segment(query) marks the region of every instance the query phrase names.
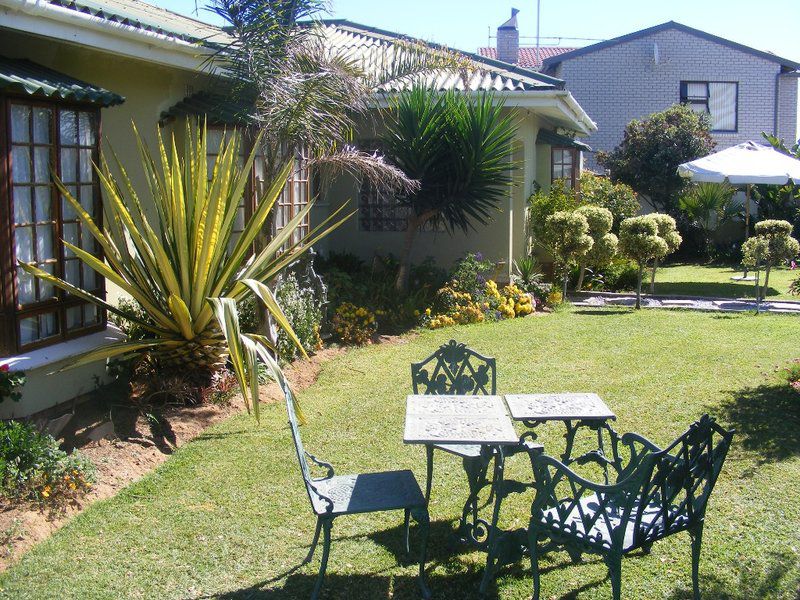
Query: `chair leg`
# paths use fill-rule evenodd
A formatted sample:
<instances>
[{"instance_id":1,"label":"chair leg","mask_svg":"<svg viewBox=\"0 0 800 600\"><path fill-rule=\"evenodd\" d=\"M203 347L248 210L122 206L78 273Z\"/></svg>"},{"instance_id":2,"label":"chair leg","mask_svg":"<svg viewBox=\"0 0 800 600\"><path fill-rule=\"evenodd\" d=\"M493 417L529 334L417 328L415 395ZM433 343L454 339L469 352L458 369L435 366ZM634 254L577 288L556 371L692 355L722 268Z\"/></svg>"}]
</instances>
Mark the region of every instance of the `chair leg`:
<instances>
[{"instance_id":1,"label":"chair leg","mask_svg":"<svg viewBox=\"0 0 800 600\"><path fill-rule=\"evenodd\" d=\"M698 527L690 532L692 540L692 576L694 600L700 600L699 579L699 567L703 530L703 524L701 523Z\"/></svg>"},{"instance_id":2,"label":"chair leg","mask_svg":"<svg viewBox=\"0 0 800 600\"><path fill-rule=\"evenodd\" d=\"M426 456L427 460L426 467L426 482L425 497L426 503L429 503L431 491L433 471L433 457L434 447L430 445L426 445Z\"/></svg>"},{"instance_id":3,"label":"chair leg","mask_svg":"<svg viewBox=\"0 0 800 600\"><path fill-rule=\"evenodd\" d=\"M404 515L404 541L405 553L408 555L410 552L410 543L409 539L410 529L410 509L406 508Z\"/></svg>"},{"instance_id":4,"label":"chair leg","mask_svg":"<svg viewBox=\"0 0 800 600\"><path fill-rule=\"evenodd\" d=\"M323 549L320 568L315 586L311 596L311 600L317 600L319 596L326 571L330 548L331 540L331 536L332 520L326 520L322 523L323 535Z\"/></svg>"},{"instance_id":5,"label":"chair leg","mask_svg":"<svg viewBox=\"0 0 800 600\"><path fill-rule=\"evenodd\" d=\"M609 576L612 589L612 596L613 600L620 600L621 596L621 563L622 557L618 555L613 555L611 556L606 556L605 559L609 572Z\"/></svg>"},{"instance_id":6,"label":"chair leg","mask_svg":"<svg viewBox=\"0 0 800 600\"><path fill-rule=\"evenodd\" d=\"M315 550L317 546L322 525L322 521L318 516L317 520L314 536L308 553L302 564L307 564L312 560Z\"/></svg>"},{"instance_id":7,"label":"chair leg","mask_svg":"<svg viewBox=\"0 0 800 600\"><path fill-rule=\"evenodd\" d=\"M539 600L540 596L540 579L538 555L538 536L535 528L532 524L529 528L529 549L531 560L531 566L533 581L533 591L532 600Z\"/></svg>"},{"instance_id":8,"label":"chair leg","mask_svg":"<svg viewBox=\"0 0 800 600\"><path fill-rule=\"evenodd\" d=\"M426 580L425 566L427 558L427 549L430 526L430 520L427 508L422 507L411 509L411 513L419 526L421 539L420 549L419 583L422 597L426 600L431 599L431 593Z\"/></svg>"}]
</instances>

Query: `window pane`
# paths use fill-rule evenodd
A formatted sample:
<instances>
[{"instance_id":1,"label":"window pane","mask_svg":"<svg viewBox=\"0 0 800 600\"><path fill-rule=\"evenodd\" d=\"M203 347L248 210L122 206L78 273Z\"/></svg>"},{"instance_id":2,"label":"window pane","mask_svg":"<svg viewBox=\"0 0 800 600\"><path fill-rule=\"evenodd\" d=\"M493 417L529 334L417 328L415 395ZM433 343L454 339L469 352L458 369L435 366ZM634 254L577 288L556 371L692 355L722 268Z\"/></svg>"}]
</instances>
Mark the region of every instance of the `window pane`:
<instances>
[{"instance_id":1,"label":"window pane","mask_svg":"<svg viewBox=\"0 0 800 600\"><path fill-rule=\"evenodd\" d=\"M82 149L80 152L80 160L79 181L84 182L89 182L93 181L92 164L92 151L89 149Z\"/></svg>"},{"instance_id":2,"label":"window pane","mask_svg":"<svg viewBox=\"0 0 800 600\"><path fill-rule=\"evenodd\" d=\"M711 115L711 126L712 130L716 130L731 131L736 129L736 105L737 87L735 83L709 83L709 111Z\"/></svg>"},{"instance_id":3,"label":"window pane","mask_svg":"<svg viewBox=\"0 0 800 600\"><path fill-rule=\"evenodd\" d=\"M80 263L77 259L65 260L65 280L69 283L76 286L80 286Z\"/></svg>"},{"instance_id":4,"label":"window pane","mask_svg":"<svg viewBox=\"0 0 800 600\"><path fill-rule=\"evenodd\" d=\"M78 225L77 223L64 223L62 230L64 241L68 242L73 245L79 246L80 242L79 238ZM71 250L65 247L65 256L74 256Z\"/></svg>"},{"instance_id":5,"label":"window pane","mask_svg":"<svg viewBox=\"0 0 800 600\"><path fill-rule=\"evenodd\" d=\"M53 227L49 225L36 226L36 235L37 257L38 261L55 258L54 253L54 247L53 243L54 235Z\"/></svg>"},{"instance_id":6,"label":"window pane","mask_svg":"<svg viewBox=\"0 0 800 600\"><path fill-rule=\"evenodd\" d=\"M12 182L17 183L21 183L30 182L32 173L30 152L29 147L23 146L15 146L12 150Z\"/></svg>"},{"instance_id":7,"label":"window pane","mask_svg":"<svg viewBox=\"0 0 800 600\"><path fill-rule=\"evenodd\" d=\"M707 88L706 83L687 83L687 96L691 99L703 99L707 98Z\"/></svg>"},{"instance_id":8,"label":"window pane","mask_svg":"<svg viewBox=\"0 0 800 600\"><path fill-rule=\"evenodd\" d=\"M82 324L82 306L75 306L67 309L66 312L66 327L68 330L80 327Z\"/></svg>"},{"instance_id":9,"label":"window pane","mask_svg":"<svg viewBox=\"0 0 800 600\"><path fill-rule=\"evenodd\" d=\"M33 124L34 142L40 144L51 144L51 131L52 111L49 109L40 107L36 107L34 110L34 119Z\"/></svg>"},{"instance_id":10,"label":"window pane","mask_svg":"<svg viewBox=\"0 0 800 600\"><path fill-rule=\"evenodd\" d=\"M47 313L39 316L40 339L52 336L58 333L56 314L52 313Z\"/></svg>"},{"instance_id":11,"label":"window pane","mask_svg":"<svg viewBox=\"0 0 800 600\"><path fill-rule=\"evenodd\" d=\"M220 129L211 128L207 130L206 145L207 143L207 150L209 154L217 154L219 150L220 143L222 139L224 130Z\"/></svg>"},{"instance_id":12,"label":"window pane","mask_svg":"<svg viewBox=\"0 0 800 600\"><path fill-rule=\"evenodd\" d=\"M77 153L77 149L71 148L61 148L61 177L64 182L73 182L77 181L77 164L78 158Z\"/></svg>"},{"instance_id":13,"label":"window pane","mask_svg":"<svg viewBox=\"0 0 800 600\"><path fill-rule=\"evenodd\" d=\"M30 141L29 137L30 107L17 104L11 106L12 134L12 142L17 142L26 143Z\"/></svg>"},{"instance_id":14,"label":"window pane","mask_svg":"<svg viewBox=\"0 0 800 600\"><path fill-rule=\"evenodd\" d=\"M95 144L96 136L95 129L96 127L94 121L94 114L87 112L79 112L79 144L85 146L91 146Z\"/></svg>"},{"instance_id":15,"label":"window pane","mask_svg":"<svg viewBox=\"0 0 800 600\"><path fill-rule=\"evenodd\" d=\"M81 186L80 195L80 202L84 210L94 217L95 216L94 203L94 188L91 186L85 186Z\"/></svg>"},{"instance_id":16,"label":"window pane","mask_svg":"<svg viewBox=\"0 0 800 600\"><path fill-rule=\"evenodd\" d=\"M40 279L38 280L39 290L39 295L38 299L39 301L51 299L57 294L54 286ZM52 263L40 266L40 268L53 275L55 269L55 265Z\"/></svg>"},{"instance_id":17,"label":"window pane","mask_svg":"<svg viewBox=\"0 0 800 600\"><path fill-rule=\"evenodd\" d=\"M21 262L33 262L34 258L33 253L32 227L15 227L15 255Z\"/></svg>"},{"instance_id":18,"label":"window pane","mask_svg":"<svg viewBox=\"0 0 800 600\"><path fill-rule=\"evenodd\" d=\"M50 180L50 168L51 164L50 157L50 149L47 147L34 147L34 169L35 181L39 183L48 183Z\"/></svg>"},{"instance_id":19,"label":"window pane","mask_svg":"<svg viewBox=\"0 0 800 600\"><path fill-rule=\"evenodd\" d=\"M20 341L22 345L34 342L38 339L38 319L35 317L31 317L20 320Z\"/></svg>"},{"instance_id":20,"label":"window pane","mask_svg":"<svg viewBox=\"0 0 800 600\"><path fill-rule=\"evenodd\" d=\"M74 210L71 203L64 197L62 197L62 219L66 221L69 220L73 220L77 219L77 214ZM73 198L78 198L78 190L76 186L66 186L68 191Z\"/></svg>"},{"instance_id":21,"label":"window pane","mask_svg":"<svg viewBox=\"0 0 800 600\"><path fill-rule=\"evenodd\" d=\"M51 188L48 186L37 186L35 189L35 217L37 221L54 221L54 216L52 213L52 203Z\"/></svg>"},{"instance_id":22,"label":"window pane","mask_svg":"<svg viewBox=\"0 0 800 600\"><path fill-rule=\"evenodd\" d=\"M33 216L31 202L31 188L27 187L15 186L13 189L14 215L14 219L15 223L29 223L33 220Z\"/></svg>"},{"instance_id":23,"label":"window pane","mask_svg":"<svg viewBox=\"0 0 800 600\"><path fill-rule=\"evenodd\" d=\"M35 301L34 280L33 276L19 268L17 270L17 295L19 304L24 305Z\"/></svg>"},{"instance_id":24,"label":"window pane","mask_svg":"<svg viewBox=\"0 0 800 600\"><path fill-rule=\"evenodd\" d=\"M74 111L66 110L60 110L60 143L64 145L73 145L77 144L77 131L76 114Z\"/></svg>"},{"instance_id":25,"label":"window pane","mask_svg":"<svg viewBox=\"0 0 800 600\"><path fill-rule=\"evenodd\" d=\"M90 291L96 288L96 276L95 272L92 268L87 265L82 263L83 275L83 289Z\"/></svg>"},{"instance_id":26,"label":"window pane","mask_svg":"<svg viewBox=\"0 0 800 600\"><path fill-rule=\"evenodd\" d=\"M90 304L86 304L84 307L84 321L85 325L95 324L99 322L99 312L97 306Z\"/></svg>"},{"instance_id":27,"label":"window pane","mask_svg":"<svg viewBox=\"0 0 800 600\"><path fill-rule=\"evenodd\" d=\"M95 253L95 241L93 236L88 228L82 227L81 236L82 237L81 248L90 252Z\"/></svg>"}]
</instances>

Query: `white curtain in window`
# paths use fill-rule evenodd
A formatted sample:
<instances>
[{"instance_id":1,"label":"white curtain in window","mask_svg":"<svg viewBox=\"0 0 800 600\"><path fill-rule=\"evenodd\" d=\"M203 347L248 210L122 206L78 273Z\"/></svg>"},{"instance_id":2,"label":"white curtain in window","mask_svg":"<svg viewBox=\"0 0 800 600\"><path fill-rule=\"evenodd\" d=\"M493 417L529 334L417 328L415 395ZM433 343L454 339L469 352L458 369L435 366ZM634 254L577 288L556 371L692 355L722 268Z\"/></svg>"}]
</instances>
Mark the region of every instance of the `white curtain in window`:
<instances>
[{"instance_id":1,"label":"white curtain in window","mask_svg":"<svg viewBox=\"0 0 800 600\"><path fill-rule=\"evenodd\" d=\"M711 117L711 124L712 130L723 131L732 131L736 129L736 115L737 87L735 83L721 82L709 82L709 110Z\"/></svg>"}]
</instances>

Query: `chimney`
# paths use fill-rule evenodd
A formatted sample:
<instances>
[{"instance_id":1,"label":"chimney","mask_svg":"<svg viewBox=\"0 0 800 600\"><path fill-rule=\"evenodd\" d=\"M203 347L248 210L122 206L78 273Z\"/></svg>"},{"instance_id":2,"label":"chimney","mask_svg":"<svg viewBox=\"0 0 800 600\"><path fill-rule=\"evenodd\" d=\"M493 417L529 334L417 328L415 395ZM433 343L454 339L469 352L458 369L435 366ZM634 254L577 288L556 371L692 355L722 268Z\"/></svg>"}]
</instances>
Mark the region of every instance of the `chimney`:
<instances>
[{"instance_id":1,"label":"chimney","mask_svg":"<svg viewBox=\"0 0 800 600\"><path fill-rule=\"evenodd\" d=\"M497 58L502 61L514 64L518 63L519 43L519 33L517 25L517 16L519 10L512 8L511 13L511 18L497 28Z\"/></svg>"}]
</instances>

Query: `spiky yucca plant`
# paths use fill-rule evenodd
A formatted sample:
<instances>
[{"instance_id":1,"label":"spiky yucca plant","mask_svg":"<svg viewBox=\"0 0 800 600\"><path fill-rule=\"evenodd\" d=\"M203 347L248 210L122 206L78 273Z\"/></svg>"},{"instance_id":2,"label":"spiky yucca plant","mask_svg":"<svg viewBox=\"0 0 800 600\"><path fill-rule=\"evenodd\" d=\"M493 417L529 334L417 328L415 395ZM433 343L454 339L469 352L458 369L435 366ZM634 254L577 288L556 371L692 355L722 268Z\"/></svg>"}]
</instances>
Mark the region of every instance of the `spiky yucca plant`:
<instances>
[{"instance_id":1,"label":"spiky yucca plant","mask_svg":"<svg viewBox=\"0 0 800 600\"><path fill-rule=\"evenodd\" d=\"M234 130L223 137L212 172L208 172L205 128L187 127L186 153L182 158L174 137L167 148L159 132L156 158L152 155L134 126L134 132L148 186L148 197L156 211L150 217L123 164L114 156L116 176L104 156L95 168L104 194L104 221L102 229L55 175L56 186L103 249L104 261L65 241L64 245L90 267L138 302L149 317L146 321L35 266L19 263L24 270L62 289L137 324L153 334L153 340L123 341L88 351L70 362L71 367L106 358L148 356L159 369L202 375L212 372L230 359L248 407L258 411L256 356L273 350L270 340L260 335L245 336L239 329L236 303L253 293L302 351L302 347L267 283L296 259L298 255L343 222L338 210L301 240L291 244L292 235L312 208L312 200L267 243L253 252L254 243L285 184L292 165L289 160L259 200L238 239L233 239L236 215L256 153L258 140L244 163L239 165L240 137Z\"/></svg>"}]
</instances>

